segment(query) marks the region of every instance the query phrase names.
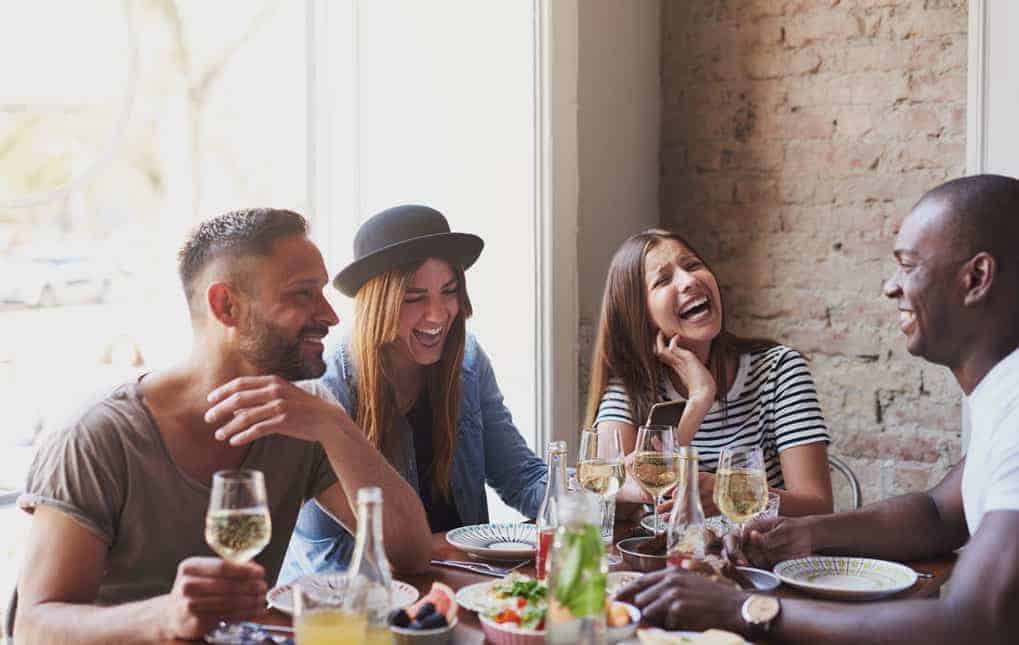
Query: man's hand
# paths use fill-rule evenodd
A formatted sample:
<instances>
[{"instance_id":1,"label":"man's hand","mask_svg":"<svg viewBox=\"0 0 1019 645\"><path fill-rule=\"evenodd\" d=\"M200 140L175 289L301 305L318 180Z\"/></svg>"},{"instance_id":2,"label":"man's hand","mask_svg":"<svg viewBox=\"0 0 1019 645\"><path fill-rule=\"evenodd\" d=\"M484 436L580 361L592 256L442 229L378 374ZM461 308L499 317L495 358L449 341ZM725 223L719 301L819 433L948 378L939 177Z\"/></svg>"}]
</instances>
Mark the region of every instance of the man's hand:
<instances>
[{"instance_id":1,"label":"man's hand","mask_svg":"<svg viewBox=\"0 0 1019 645\"><path fill-rule=\"evenodd\" d=\"M712 628L719 628L738 633L745 633L745 627L740 611L747 594L731 587L711 580L701 575L669 568L645 575L618 592L617 599L629 602L642 609L645 622L670 630L685 629L700 631Z\"/></svg>"},{"instance_id":2,"label":"man's hand","mask_svg":"<svg viewBox=\"0 0 1019 645\"><path fill-rule=\"evenodd\" d=\"M805 557L813 554L817 548L814 537L813 524L810 518L797 518L777 517L751 521L744 528L742 536L742 557L735 556L735 560L741 564L746 560L756 566L770 570L777 563L789 559Z\"/></svg>"},{"instance_id":3,"label":"man's hand","mask_svg":"<svg viewBox=\"0 0 1019 645\"><path fill-rule=\"evenodd\" d=\"M229 440L231 445L242 445L271 434L281 434L312 442L319 441L323 433L334 432L344 418L349 419L345 410L316 396L277 376L260 376L256 377L238 377L219 387L207 396L212 407L206 412L205 421L212 424L223 424L215 433L217 440Z\"/></svg>"},{"instance_id":4,"label":"man's hand","mask_svg":"<svg viewBox=\"0 0 1019 645\"><path fill-rule=\"evenodd\" d=\"M215 627L220 620L244 620L253 618L265 611L265 595L267 588L262 567L254 563L233 563L213 557L191 557L180 563L172 591L166 597L167 609L164 613L164 629L169 638L198 639Z\"/></svg>"}]
</instances>

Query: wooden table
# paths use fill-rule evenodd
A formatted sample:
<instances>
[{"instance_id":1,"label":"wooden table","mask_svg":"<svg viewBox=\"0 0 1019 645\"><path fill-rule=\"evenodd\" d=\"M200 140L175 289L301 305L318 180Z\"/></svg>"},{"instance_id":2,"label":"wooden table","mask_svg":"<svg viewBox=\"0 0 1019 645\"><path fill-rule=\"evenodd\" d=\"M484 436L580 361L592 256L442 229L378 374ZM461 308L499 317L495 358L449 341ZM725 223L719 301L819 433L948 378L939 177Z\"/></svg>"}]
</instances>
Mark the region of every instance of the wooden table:
<instances>
[{"instance_id":1,"label":"wooden table","mask_svg":"<svg viewBox=\"0 0 1019 645\"><path fill-rule=\"evenodd\" d=\"M891 599L914 598L933 598L938 596L941 588L950 576L955 560L955 555L941 559L905 562L917 572L932 574L932 578L920 578L912 587L897 594ZM495 578L453 568L430 566L426 572L415 576L397 575L399 579L415 586L422 595L428 592L433 581L442 582L456 590L475 583L495 580ZM456 645L475 645L484 643L484 637L479 620L475 612L461 608L458 617L458 624L453 633L451 642ZM470 560L467 554L451 546L445 539L445 533L432 535L432 559ZM260 622L278 625L291 625L291 616L272 609ZM779 598L810 598L810 596L784 585L774 592ZM616 526L616 541L632 535L635 523L623 522ZM522 574L534 576L535 571L533 563L519 569Z\"/></svg>"}]
</instances>

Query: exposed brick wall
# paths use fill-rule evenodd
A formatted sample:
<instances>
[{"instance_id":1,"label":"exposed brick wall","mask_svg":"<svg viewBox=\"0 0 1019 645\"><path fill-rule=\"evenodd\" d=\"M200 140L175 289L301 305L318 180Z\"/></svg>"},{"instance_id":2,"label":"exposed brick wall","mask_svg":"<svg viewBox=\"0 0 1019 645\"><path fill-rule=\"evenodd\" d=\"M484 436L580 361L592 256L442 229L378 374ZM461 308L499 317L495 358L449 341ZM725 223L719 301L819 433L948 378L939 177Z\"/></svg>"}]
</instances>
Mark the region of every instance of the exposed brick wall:
<instances>
[{"instance_id":1,"label":"exposed brick wall","mask_svg":"<svg viewBox=\"0 0 1019 645\"><path fill-rule=\"evenodd\" d=\"M728 317L737 333L769 336L807 353L835 441L834 452L847 458L863 482L866 501L935 484L959 457L959 391L947 370L927 365L906 353L894 305L879 294L882 283L892 270L891 251L896 228L917 198L934 185L964 173L967 31L967 0L675 0L662 3L662 224L684 233L712 260L725 290Z\"/></svg>"}]
</instances>

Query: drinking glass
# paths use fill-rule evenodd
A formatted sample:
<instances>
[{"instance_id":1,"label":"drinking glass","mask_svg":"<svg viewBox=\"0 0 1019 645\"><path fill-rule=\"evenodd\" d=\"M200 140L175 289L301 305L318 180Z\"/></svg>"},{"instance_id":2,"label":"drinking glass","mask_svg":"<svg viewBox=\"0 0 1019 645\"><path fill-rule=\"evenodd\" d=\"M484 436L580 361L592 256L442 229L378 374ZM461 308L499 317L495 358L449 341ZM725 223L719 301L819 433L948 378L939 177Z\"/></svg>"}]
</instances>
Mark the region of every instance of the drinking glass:
<instances>
[{"instance_id":1,"label":"drinking glass","mask_svg":"<svg viewBox=\"0 0 1019 645\"><path fill-rule=\"evenodd\" d=\"M293 587L294 623L296 645L360 645L365 643L367 624L364 608L364 594L355 593L346 584L330 589L314 588L296 582Z\"/></svg>"},{"instance_id":2,"label":"drinking glass","mask_svg":"<svg viewBox=\"0 0 1019 645\"><path fill-rule=\"evenodd\" d=\"M667 492L675 486L679 478L680 460L672 426L663 426L648 425L638 428L633 461L631 468L631 474L640 487L654 498L655 504L653 519L653 532L657 534L664 531L665 527L657 510Z\"/></svg>"},{"instance_id":3,"label":"drinking glass","mask_svg":"<svg viewBox=\"0 0 1019 645\"><path fill-rule=\"evenodd\" d=\"M763 456L759 447L727 447L722 450L719 458L713 497L716 506L735 527L735 534L739 536L746 521L765 510L768 502L768 488Z\"/></svg>"},{"instance_id":4,"label":"drinking glass","mask_svg":"<svg viewBox=\"0 0 1019 645\"><path fill-rule=\"evenodd\" d=\"M206 515L205 538L212 550L225 560L239 563L248 561L264 549L271 539L271 524L263 473L256 470L228 470L216 472L213 476L209 507Z\"/></svg>"},{"instance_id":5,"label":"drinking glass","mask_svg":"<svg viewBox=\"0 0 1019 645\"><path fill-rule=\"evenodd\" d=\"M625 471L621 438L617 428L597 427L582 430L577 470L577 477L581 487L599 496L601 513L601 536L604 543L611 546L613 540L615 505L615 495L625 482ZM617 556L607 555L608 564L617 564L621 561Z\"/></svg>"}]
</instances>

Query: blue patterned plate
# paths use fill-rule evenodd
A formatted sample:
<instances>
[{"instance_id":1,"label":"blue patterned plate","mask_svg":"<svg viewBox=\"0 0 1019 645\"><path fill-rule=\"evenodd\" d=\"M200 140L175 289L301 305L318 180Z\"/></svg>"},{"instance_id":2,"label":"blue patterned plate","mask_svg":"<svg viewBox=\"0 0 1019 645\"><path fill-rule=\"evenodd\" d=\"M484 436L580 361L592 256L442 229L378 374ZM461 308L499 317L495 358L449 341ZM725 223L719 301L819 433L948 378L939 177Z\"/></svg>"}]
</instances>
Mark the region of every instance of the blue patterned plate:
<instances>
[{"instance_id":1,"label":"blue patterned plate","mask_svg":"<svg viewBox=\"0 0 1019 645\"><path fill-rule=\"evenodd\" d=\"M486 559L504 561L518 561L531 557L535 553L537 541L537 533L535 524L511 523L502 524L484 524L459 527L446 533L446 540L453 546L475 557Z\"/></svg>"},{"instance_id":2,"label":"blue patterned plate","mask_svg":"<svg viewBox=\"0 0 1019 645\"><path fill-rule=\"evenodd\" d=\"M778 563L773 572L785 583L820 597L842 600L870 600L894 594L912 586L917 581L917 574L911 568L898 563L866 558L812 556Z\"/></svg>"}]
</instances>

